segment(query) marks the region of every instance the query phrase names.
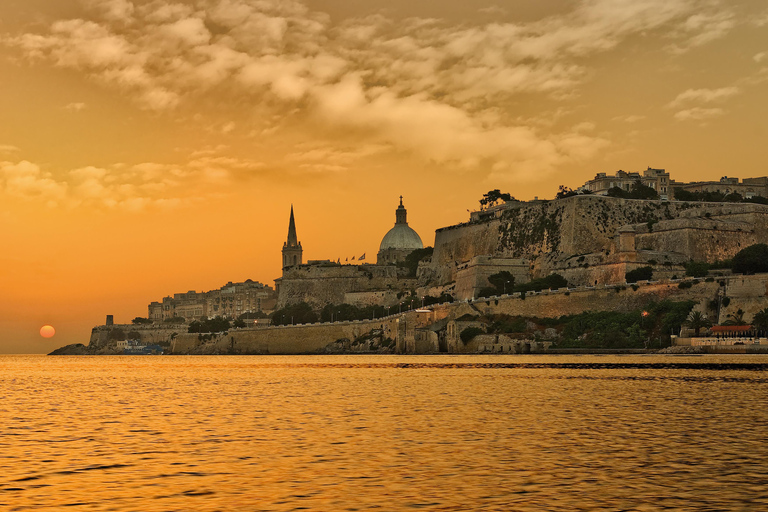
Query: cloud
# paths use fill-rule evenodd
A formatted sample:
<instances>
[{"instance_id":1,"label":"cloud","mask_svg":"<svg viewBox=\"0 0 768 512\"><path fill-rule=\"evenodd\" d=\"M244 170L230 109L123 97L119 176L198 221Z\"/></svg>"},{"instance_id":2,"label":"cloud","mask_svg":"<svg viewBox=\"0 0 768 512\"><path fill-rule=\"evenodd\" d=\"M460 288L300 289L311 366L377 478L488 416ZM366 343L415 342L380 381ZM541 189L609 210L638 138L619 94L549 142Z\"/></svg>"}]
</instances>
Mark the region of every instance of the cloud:
<instances>
[{"instance_id":1,"label":"cloud","mask_svg":"<svg viewBox=\"0 0 768 512\"><path fill-rule=\"evenodd\" d=\"M43 172L38 165L27 161L22 161L17 163L7 162L0 162L0 190L13 197L40 201L49 206L57 206L67 193L67 184L58 182L52 178L50 173Z\"/></svg>"},{"instance_id":2,"label":"cloud","mask_svg":"<svg viewBox=\"0 0 768 512\"><path fill-rule=\"evenodd\" d=\"M758 53L753 56L753 60L758 63L760 63L764 61L768 56L768 52L761 52L759 53Z\"/></svg>"},{"instance_id":3,"label":"cloud","mask_svg":"<svg viewBox=\"0 0 768 512\"><path fill-rule=\"evenodd\" d=\"M192 0L185 4L160 1L92 0L87 19L58 20L42 31L7 36L6 41L28 59L78 71L133 98L142 108L163 112L206 99L210 90L225 91L231 103L281 113L262 133L269 134L289 112L329 127L351 127L370 138L366 143L411 153L425 159L457 166L507 169L509 174L546 171L594 153L609 144L605 138L582 128L548 133L499 113L528 94L555 103L575 96L591 74L589 59L614 49L633 37L666 38L678 52L703 45L727 34L735 24L734 15L715 0L703 5L695 0L577 0L569 11L530 22L505 22L490 20L452 24L438 19L414 18L396 21L381 14L337 21L297 0ZM225 180L229 171L209 170L208 177ZM498 6L483 10L490 16L501 15ZM345 163L325 162L336 171Z\"/></svg>"},{"instance_id":4,"label":"cloud","mask_svg":"<svg viewBox=\"0 0 768 512\"><path fill-rule=\"evenodd\" d=\"M20 150L18 147L11 145L4 144L0 144L0 154L7 154L19 152Z\"/></svg>"},{"instance_id":5,"label":"cloud","mask_svg":"<svg viewBox=\"0 0 768 512\"><path fill-rule=\"evenodd\" d=\"M681 93L673 100L668 105L669 108L675 108L683 105L697 103L706 103L721 102L738 94L741 92L739 88L734 86L715 89L689 89Z\"/></svg>"},{"instance_id":6,"label":"cloud","mask_svg":"<svg viewBox=\"0 0 768 512\"><path fill-rule=\"evenodd\" d=\"M0 194L55 206L70 208L86 207L137 211L149 208L168 208L180 206L183 202L219 194L230 187L234 181L254 178L264 171L265 164L258 161L200 154L180 164L167 164L147 162L132 165L118 164L107 167L87 166L56 174L44 170L37 164L28 161L12 162L0 162Z\"/></svg>"},{"instance_id":7,"label":"cloud","mask_svg":"<svg viewBox=\"0 0 768 512\"><path fill-rule=\"evenodd\" d=\"M705 121L724 115L724 110L719 108L709 108L695 107L690 109L680 111L674 114L675 119L682 121Z\"/></svg>"},{"instance_id":8,"label":"cloud","mask_svg":"<svg viewBox=\"0 0 768 512\"><path fill-rule=\"evenodd\" d=\"M86 109L87 105L85 103L81 102L74 102L68 104L64 106L64 109L73 112L79 112L85 109Z\"/></svg>"}]
</instances>

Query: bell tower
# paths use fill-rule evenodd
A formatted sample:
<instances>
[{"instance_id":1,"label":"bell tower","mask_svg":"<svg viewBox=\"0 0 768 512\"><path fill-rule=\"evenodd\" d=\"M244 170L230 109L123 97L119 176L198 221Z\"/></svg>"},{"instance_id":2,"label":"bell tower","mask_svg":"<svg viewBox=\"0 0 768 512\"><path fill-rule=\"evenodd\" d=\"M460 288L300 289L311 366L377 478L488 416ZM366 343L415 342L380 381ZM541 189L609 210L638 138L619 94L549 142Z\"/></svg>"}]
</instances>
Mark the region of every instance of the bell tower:
<instances>
[{"instance_id":1,"label":"bell tower","mask_svg":"<svg viewBox=\"0 0 768 512\"><path fill-rule=\"evenodd\" d=\"M291 205L290 219L287 240L284 244L282 251L282 267L284 270L289 267L300 265L303 263L303 250L300 242L298 241L297 236L294 215L293 206Z\"/></svg>"}]
</instances>

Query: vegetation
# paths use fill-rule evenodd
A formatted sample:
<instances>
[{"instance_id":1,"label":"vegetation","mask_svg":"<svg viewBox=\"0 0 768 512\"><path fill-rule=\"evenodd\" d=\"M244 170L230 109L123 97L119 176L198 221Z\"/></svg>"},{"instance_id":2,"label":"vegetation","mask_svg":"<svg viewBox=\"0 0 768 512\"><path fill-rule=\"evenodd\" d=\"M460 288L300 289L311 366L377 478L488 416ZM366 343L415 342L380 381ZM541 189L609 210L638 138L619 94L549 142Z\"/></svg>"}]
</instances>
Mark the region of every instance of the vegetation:
<instances>
[{"instance_id":1,"label":"vegetation","mask_svg":"<svg viewBox=\"0 0 768 512\"><path fill-rule=\"evenodd\" d=\"M140 317L136 317L132 320L132 324L151 324L153 323L151 319Z\"/></svg>"},{"instance_id":2,"label":"vegetation","mask_svg":"<svg viewBox=\"0 0 768 512\"><path fill-rule=\"evenodd\" d=\"M727 320L722 325L739 326L746 325L746 321L744 317L745 312L741 309L739 309L733 313L729 313L727 316Z\"/></svg>"},{"instance_id":3,"label":"vegetation","mask_svg":"<svg viewBox=\"0 0 768 512\"><path fill-rule=\"evenodd\" d=\"M483 334L484 331L480 328L476 327L466 327L460 334L460 338L465 345L475 337L478 335Z\"/></svg>"},{"instance_id":4,"label":"vegetation","mask_svg":"<svg viewBox=\"0 0 768 512\"><path fill-rule=\"evenodd\" d=\"M694 335L698 337L701 329L710 327L712 324L705 315L698 311L695 311L690 313L687 319L685 320L684 325L694 329Z\"/></svg>"},{"instance_id":5,"label":"vegetation","mask_svg":"<svg viewBox=\"0 0 768 512\"><path fill-rule=\"evenodd\" d=\"M505 202L510 202L516 199L508 193L501 193L499 189L494 189L483 195L483 198L479 200L481 208L481 210L492 207L498 204L502 201Z\"/></svg>"},{"instance_id":6,"label":"vegetation","mask_svg":"<svg viewBox=\"0 0 768 512\"><path fill-rule=\"evenodd\" d=\"M494 315L478 319L487 325L487 333L504 334L514 337L518 335L521 339L540 338L546 328L555 329L556 347L563 348L610 349L653 348L660 348L669 344L670 334L677 334L684 322L688 320L691 311L696 301L676 302L666 300L655 303L649 303L645 309L627 312L593 311L553 318L532 318L504 315Z\"/></svg>"},{"instance_id":7,"label":"vegetation","mask_svg":"<svg viewBox=\"0 0 768 512\"><path fill-rule=\"evenodd\" d=\"M214 317L216 318L197 321L194 321L189 324L188 331L190 333L210 333L228 331L231 327L229 320L221 317Z\"/></svg>"},{"instance_id":8,"label":"vegetation","mask_svg":"<svg viewBox=\"0 0 768 512\"><path fill-rule=\"evenodd\" d=\"M542 278L535 279L527 283L518 285L515 286L514 291L527 292L536 291L536 292L547 289L555 289L566 288L568 284L567 280L559 274L554 273Z\"/></svg>"},{"instance_id":9,"label":"vegetation","mask_svg":"<svg viewBox=\"0 0 768 512\"><path fill-rule=\"evenodd\" d=\"M236 328L245 328L246 326L246 322L242 319L239 318L235 320L232 325Z\"/></svg>"},{"instance_id":10,"label":"vegetation","mask_svg":"<svg viewBox=\"0 0 768 512\"><path fill-rule=\"evenodd\" d=\"M183 317L169 317L171 318L167 318L162 322L169 324L181 324L186 323L186 319Z\"/></svg>"},{"instance_id":11,"label":"vegetation","mask_svg":"<svg viewBox=\"0 0 768 512\"><path fill-rule=\"evenodd\" d=\"M514 291L515 278L509 271L501 271L488 277L488 281L493 286L482 288L478 293L478 297L486 297L502 295L509 292L510 293Z\"/></svg>"},{"instance_id":12,"label":"vegetation","mask_svg":"<svg viewBox=\"0 0 768 512\"><path fill-rule=\"evenodd\" d=\"M755 244L739 251L734 257L732 261L732 269L734 273L753 274L759 272L768 272L768 245L764 244Z\"/></svg>"},{"instance_id":13,"label":"vegetation","mask_svg":"<svg viewBox=\"0 0 768 512\"><path fill-rule=\"evenodd\" d=\"M646 267L641 267L628 272L624 275L627 283L635 283L639 281L646 280L651 280L653 275L653 268L650 266L644 266Z\"/></svg>"},{"instance_id":14,"label":"vegetation","mask_svg":"<svg viewBox=\"0 0 768 512\"><path fill-rule=\"evenodd\" d=\"M639 199L654 200L659 198L657 191L651 187L642 184L641 180L637 180L631 187L629 191L627 191L619 187L615 187L611 188L607 191L607 195L611 197L615 197L627 199Z\"/></svg>"},{"instance_id":15,"label":"vegetation","mask_svg":"<svg viewBox=\"0 0 768 512\"><path fill-rule=\"evenodd\" d=\"M685 274L686 276L698 278L702 277L706 277L711 266L705 262L697 262L691 261L685 264L686 273Z\"/></svg>"},{"instance_id":16,"label":"vegetation","mask_svg":"<svg viewBox=\"0 0 768 512\"><path fill-rule=\"evenodd\" d=\"M556 199L562 199L578 195L588 194L592 194L592 192L588 190L574 190L564 185L560 185L558 192L556 195Z\"/></svg>"},{"instance_id":17,"label":"vegetation","mask_svg":"<svg viewBox=\"0 0 768 512\"><path fill-rule=\"evenodd\" d=\"M397 266L406 268L408 271L408 277L416 277L418 265L424 259L432 256L433 252L433 247L425 247L427 248L417 249L408 254L403 262L398 262Z\"/></svg>"},{"instance_id":18,"label":"vegetation","mask_svg":"<svg viewBox=\"0 0 768 512\"><path fill-rule=\"evenodd\" d=\"M301 303L290 305L276 311L271 315L272 325L284 325L301 324L314 323L318 321L317 315L312 309L310 305L302 301Z\"/></svg>"},{"instance_id":19,"label":"vegetation","mask_svg":"<svg viewBox=\"0 0 768 512\"><path fill-rule=\"evenodd\" d=\"M756 330L766 332L764 331L768 331L768 307L755 314L752 323L753 326Z\"/></svg>"}]
</instances>

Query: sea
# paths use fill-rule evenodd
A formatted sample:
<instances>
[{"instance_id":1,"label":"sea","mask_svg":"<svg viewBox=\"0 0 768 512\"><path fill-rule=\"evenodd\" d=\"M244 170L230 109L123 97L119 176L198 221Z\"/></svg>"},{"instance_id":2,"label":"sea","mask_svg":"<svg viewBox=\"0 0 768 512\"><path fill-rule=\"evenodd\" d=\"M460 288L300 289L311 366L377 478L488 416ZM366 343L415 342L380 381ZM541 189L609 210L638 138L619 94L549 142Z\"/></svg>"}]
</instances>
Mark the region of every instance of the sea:
<instances>
[{"instance_id":1,"label":"sea","mask_svg":"<svg viewBox=\"0 0 768 512\"><path fill-rule=\"evenodd\" d=\"M401 511L768 511L768 356L581 355L413 356L33 356L0 356L0 511Z\"/></svg>"}]
</instances>

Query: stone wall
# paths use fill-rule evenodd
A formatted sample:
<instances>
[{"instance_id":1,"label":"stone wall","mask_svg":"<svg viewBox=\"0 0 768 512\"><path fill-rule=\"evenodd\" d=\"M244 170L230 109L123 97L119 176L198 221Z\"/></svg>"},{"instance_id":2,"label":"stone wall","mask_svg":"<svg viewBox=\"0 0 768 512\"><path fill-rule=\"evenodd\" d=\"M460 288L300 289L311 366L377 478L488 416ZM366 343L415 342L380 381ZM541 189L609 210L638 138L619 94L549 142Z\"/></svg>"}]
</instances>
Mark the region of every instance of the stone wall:
<instances>
[{"instance_id":1,"label":"stone wall","mask_svg":"<svg viewBox=\"0 0 768 512\"><path fill-rule=\"evenodd\" d=\"M559 200L511 207L483 220L437 229L432 261L433 275L441 277L441 284L455 280L459 266L475 257L483 255L512 258L524 258L530 260L532 277L541 277L568 267L568 260L572 258L591 258L591 264L617 263L612 257L616 252L616 234L622 226L633 225L637 231L637 250L657 253L661 259L657 263L669 262L676 263L690 259L713 261L730 257L743 248L754 243L768 242L768 207L755 204L686 203L680 202L630 200L592 195L581 195ZM622 277L620 272L611 270L613 274Z\"/></svg>"},{"instance_id":2,"label":"stone wall","mask_svg":"<svg viewBox=\"0 0 768 512\"><path fill-rule=\"evenodd\" d=\"M285 270L279 285L278 308L305 301L318 310L328 304L340 304L346 302L345 294L375 291L391 291L398 292L416 288L416 280L402 277L403 270L391 265L380 266L376 265L357 265L325 266L303 265Z\"/></svg>"},{"instance_id":3,"label":"stone wall","mask_svg":"<svg viewBox=\"0 0 768 512\"><path fill-rule=\"evenodd\" d=\"M147 345L167 345L175 335L187 331L188 327L186 324L176 324L172 325L166 324L117 324L113 325L105 325L94 327L92 330L89 342L89 347L99 348L110 344L110 334L113 330L118 329L122 331L126 335L127 339L137 339ZM131 336L131 334L138 334L138 336Z\"/></svg>"}]
</instances>

